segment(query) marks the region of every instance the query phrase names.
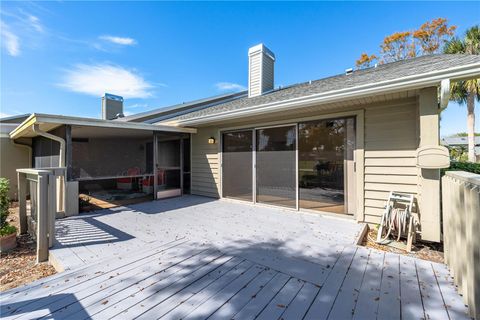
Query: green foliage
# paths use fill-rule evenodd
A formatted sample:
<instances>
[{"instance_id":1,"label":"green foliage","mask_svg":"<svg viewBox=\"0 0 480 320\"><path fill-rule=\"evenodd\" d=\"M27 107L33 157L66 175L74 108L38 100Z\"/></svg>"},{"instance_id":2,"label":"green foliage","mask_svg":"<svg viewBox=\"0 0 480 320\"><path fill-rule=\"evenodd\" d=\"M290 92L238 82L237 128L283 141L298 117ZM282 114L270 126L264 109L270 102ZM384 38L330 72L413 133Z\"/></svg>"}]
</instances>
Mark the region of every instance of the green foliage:
<instances>
[{"instance_id":1,"label":"green foliage","mask_svg":"<svg viewBox=\"0 0 480 320\"><path fill-rule=\"evenodd\" d=\"M5 178L0 178L0 236L8 235L16 232L16 227L9 225L7 221L6 221L9 214L10 198L9 200L8 193L10 188L9 185L9 180Z\"/></svg>"},{"instance_id":2,"label":"green foliage","mask_svg":"<svg viewBox=\"0 0 480 320\"><path fill-rule=\"evenodd\" d=\"M469 134L465 132L461 132L459 133L453 134L448 137L467 137L468 135ZM476 132L478 133L473 134L476 136L480 136L480 133Z\"/></svg>"},{"instance_id":3,"label":"green foliage","mask_svg":"<svg viewBox=\"0 0 480 320\"><path fill-rule=\"evenodd\" d=\"M7 223L4 227L0 228L0 236L4 236L12 234L17 232L17 231L16 227L8 224Z\"/></svg>"},{"instance_id":4,"label":"green foliage","mask_svg":"<svg viewBox=\"0 0 480 320\"><path fill-rule=\"evenodd\" d=\"M10 189L9 184L9 180L5 178L0 178L0 228L3 228L7 222L6 221L7 218L9 213L9 207L10 203L8 195L9 189Z\"/></svg>"},{"instance_id":5,"label":"green foliage","mask_svg":"<svg viewBox=\"0 0 480 320\"><path fill-rule=\"evenodd\" d=\"M442 169L442 177L445 173L445 171L464 171L473 173L478 174L480 174L480 163L464 162L462 162L452 161L450 167L447 169Z\"/></svg>"}]
</instances>

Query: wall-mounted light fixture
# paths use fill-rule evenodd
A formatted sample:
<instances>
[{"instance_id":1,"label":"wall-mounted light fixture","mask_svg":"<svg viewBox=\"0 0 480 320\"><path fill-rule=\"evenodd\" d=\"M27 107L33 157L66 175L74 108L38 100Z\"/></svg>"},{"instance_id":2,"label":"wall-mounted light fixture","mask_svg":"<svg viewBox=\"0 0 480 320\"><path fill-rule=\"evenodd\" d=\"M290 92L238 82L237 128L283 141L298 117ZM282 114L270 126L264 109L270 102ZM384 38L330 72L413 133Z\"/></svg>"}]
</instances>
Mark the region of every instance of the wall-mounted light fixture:
<instances>
[{"instance_id":1,"label":"wall-mounted light fixture","mask_svg":"<svg viewBox=\"0 0 480 320\"><path fill-rule=\"evenodd\" d=\"M214 137L210 137L208 140L208 144L215 144L215 138Z\"/></svg>"}]
</instances>

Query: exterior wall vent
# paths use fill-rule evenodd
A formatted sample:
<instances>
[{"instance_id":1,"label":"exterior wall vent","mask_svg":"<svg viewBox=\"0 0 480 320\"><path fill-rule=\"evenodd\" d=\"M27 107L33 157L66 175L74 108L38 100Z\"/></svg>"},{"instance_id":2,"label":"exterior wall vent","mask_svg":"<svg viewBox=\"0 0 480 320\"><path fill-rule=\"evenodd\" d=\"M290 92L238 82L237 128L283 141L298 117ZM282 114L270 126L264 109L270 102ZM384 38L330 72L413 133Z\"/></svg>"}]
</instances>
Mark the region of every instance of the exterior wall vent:
<instances>
[{"instance_id":1,"label":"exterior wall vent","mask_svg":"<svg viewBox=\"0 0 480 320\"><path fill-rule=\"evenodd\" d=\"M123 110L123 97L105 93L105 94L102 98L102 119L105 120L111 120L119 118L124 117Z\"/></svg>"},{"instance_id":2,"label":"exterior wall vent","mask_svg":"<svg viewBox=\"0 0 480 320\"><path fill-rule=\"evenodd\" d=\"M274 68L275 56L272 51L262 44L260 44L250 48L248 52L249 56L249 67L248 90L248 96L253 97L261 95L266 92L274 89Z\"/></svg>"}]
</instances>

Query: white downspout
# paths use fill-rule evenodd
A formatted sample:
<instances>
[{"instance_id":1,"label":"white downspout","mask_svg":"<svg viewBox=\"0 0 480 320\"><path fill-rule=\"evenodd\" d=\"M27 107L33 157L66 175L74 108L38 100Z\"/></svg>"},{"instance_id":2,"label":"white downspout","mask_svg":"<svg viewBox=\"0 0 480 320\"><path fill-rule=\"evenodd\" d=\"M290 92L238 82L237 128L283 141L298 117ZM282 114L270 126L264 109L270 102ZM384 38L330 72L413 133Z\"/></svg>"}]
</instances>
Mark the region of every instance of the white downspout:
<instances>
[{"instance_id":1,"label":"white downspout","mask_svg":"<svg viewBox=\"0 0 480 320\"><path fill-rule=\"evenodd\" d=\"M66 143L64 139L62 138L46 132L39 129L39 125L34 123L33 127L33 131L39 135L58 142L60 143L59 160L59 167L65 167L65 149Z\"/></svg>"},{"instance_id":2,"label":"white downspout","mask_svg":"<svg viewBox=\"0 0 480 320\"><path fill-rule=\"evenodd\" d=\"M450 79L445 79L441 81L440 88L440 95L439 93L440 99L440 106L439 104L440 111L443 111L448 105L450 98Z\"/></svg>"},{"instance_id":3,"label":"white downspout","mask_svg":"<svg viewBox=\"0 0 480 320\"><path fill-rule=\"evenodd\" d=\"M32 128L35 133L39 135L55 141L59 142L60 146L59 155L59 167L65 168L65 157L66 143L64 139L62 138L46 132L39 129L39 124L33 124ZM57 195L59 195L57 203L57 211L65 213L66 209L66 193L65 188L66 182L66 178L67 177L63 176L60 184L56 184L59 186Z\"/></svg>"}]
</instances>

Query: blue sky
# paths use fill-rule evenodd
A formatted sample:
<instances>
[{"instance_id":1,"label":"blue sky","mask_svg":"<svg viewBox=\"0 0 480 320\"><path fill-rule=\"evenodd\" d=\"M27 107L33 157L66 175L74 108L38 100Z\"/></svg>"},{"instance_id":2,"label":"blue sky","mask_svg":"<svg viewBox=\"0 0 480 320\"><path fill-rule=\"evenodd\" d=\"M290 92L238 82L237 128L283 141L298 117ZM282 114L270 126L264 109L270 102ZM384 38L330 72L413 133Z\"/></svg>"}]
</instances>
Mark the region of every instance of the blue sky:
<instances>
[{"instance_id":1,"label":"blue sky","mask_svg":"<svg viewBox=\"0 0 480 320\"><path fill-rule=\"evenodd\" d=\"M105 2L9 2L1 1L1 55L0 114L4 115L37 112L96 117L100 116L100 98L104 90L125 96L125 112L129 114L240 89L247 85L247 51L250 46L263 42L277 54L275 85L287 85L341 73L352 66L362 51L376 52L383 37L394 32L416 28L426 21L439 17L448 18L450 23L457 26L459 35L469 27L480 22L480 4L476 2L365 2L335 2L271 3L238 2L218 3ZM466 108L452 103L442 115L442 135L466 130ZM480 128L480 109L477 113L477 128Z\"/></svg>"}]
</instances>

